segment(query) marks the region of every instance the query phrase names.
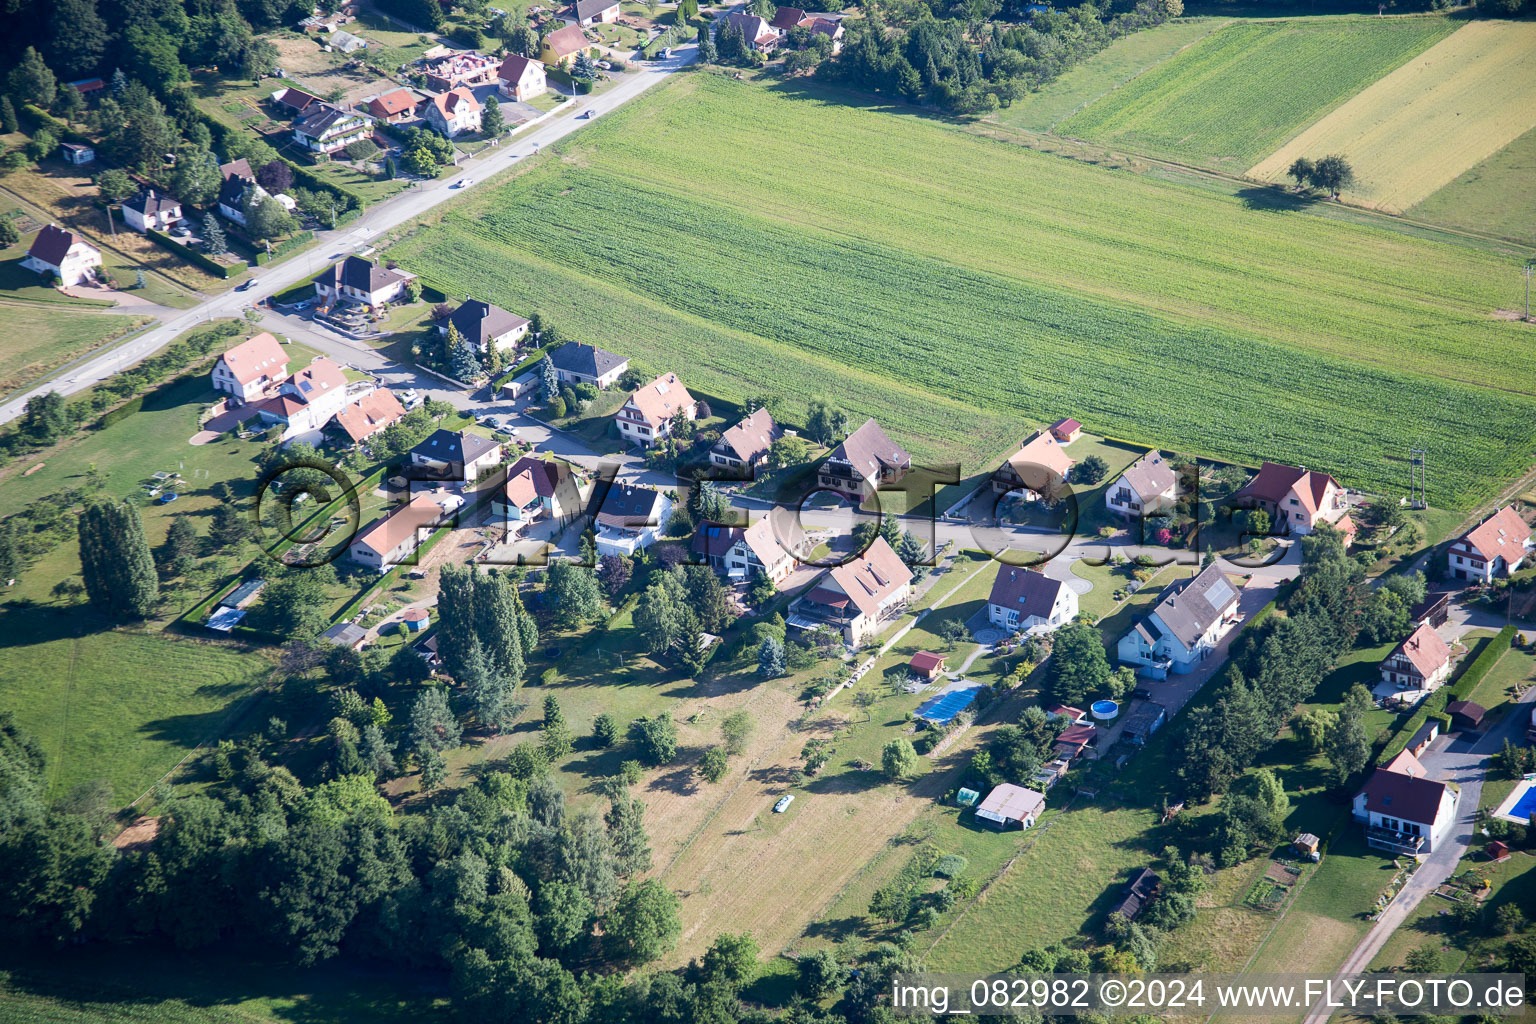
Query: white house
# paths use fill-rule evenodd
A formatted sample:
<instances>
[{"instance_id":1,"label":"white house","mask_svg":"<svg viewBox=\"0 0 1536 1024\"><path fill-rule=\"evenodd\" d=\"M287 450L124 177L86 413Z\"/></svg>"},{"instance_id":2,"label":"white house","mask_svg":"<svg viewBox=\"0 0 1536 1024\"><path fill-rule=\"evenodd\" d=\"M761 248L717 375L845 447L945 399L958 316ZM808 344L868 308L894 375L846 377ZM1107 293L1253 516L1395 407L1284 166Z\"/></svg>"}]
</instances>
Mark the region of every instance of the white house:
<instances>
[{"instance_id":1,"label":"white house","mask_svg":"<svg viewBox=\"0 0 1536 1024\"><path fill-rule=\"evenodd\" d=\"M294 122L293 139L309 151L330 154L340 150L351 143L368 137L372 131L372 124L368 119L326 103L309 104Z\"/></svg>"},{"instance_id":2,"label":"white house","mask_svg":"<svg viewBox=\"0 0 1536 1024\"><path fill-rule=\"evenodd\" d=\"M649 447L671 434L673 418L681 413L690 422L697 415L697 403L675 374L669 371L635 391L615 415L621 437L628 441Z\"/></svg>"},{"instance_id":3,"label":"white house","mask_svg":"<svg viewBox=\"0 0 1536 1024\"><path fill-rule=\"evenodd\" d=\"M1265 461L1257 474L1233 498L1270 513L1274 530L1280 533L1308 534L1324 523L1334 526L1351 538L1356 530L1349 516L1345 491L1330 474Z\"/></svg>"},{"instance_id":4,"label":"white house","mask_svg":"<svg viewBox=\"0 0 1536 1024\"><path fill-rule=\"evenodd\" d=\"M122 204L124 220L131 228L142 233L152 230L164 232L182 219L182 208L179 201L171 197L158 193L153 189L147 189Z\"/></svg>"},{"instance_id":5,"label":"white house","mask_svg":"<svg viewBox=\"0 0 1536 1024\"><path fill-rule=\"evenodd\" d=\"M1221 638L1236 624L1239 594L1218 566L1212 564L1194 578L1176 581L1168 586L1149 614L1118 640L1117 655L1121 663L1137 667L1141 674L1156 679L1166 678L1168 673L1185 674L1195 669L1209 654Z\"/></svg>"},{"instance_id":6,"label":"white house","mask_svg":"<svg viewBox=\"0 0 1536 1024\"><path fill-rule=\"evenodd\" d=\"M777 586L790 576L801 563L800 558L804 544L804 533L795 513L776 506L769 514L745 527L706 523L699 528L691 545L696 556L718 572L733 580L748 580L761 572Z\"/></svg>"},{"instance_id":7,"label":"white house","mask_svg":"<svg viewBox=\"0 0 1536 1024\"><path fill-rule=\"evenodd\" d=\"M992 625L1010 631L1053 630L1072 621L1080 611L1078 597L1071 587L1036 570L1004 565L995 579L988 600L988 618Z\"/></svg>"},{"instance_id":8,"label":"white house","mask_svg":"<svg viewBox=\"0 0 1536 1024\"><path fill-rule=\"evenodd\" d=\"M1426 621L1420 623L1413 633L1393 650L1380 666L1381 682L1395 685L1400 690L1434 691L1449 677L1452 665L1452 651L1430 623Z\"/></svg>"},{"instance_id":9,"label":"white house","mask_svg":"<svg viewBox=\"0 0 1536 1024\"><path fill-rule=\"evenodd\" d=\"M467 132L480 131L482 119L482 107L468 87L458 86L449 91L433 96L425 108L426 119L433 128L448 138L453 138Z\"/></svg>"},{"instance_id":10,"label":"white house","mask_svg":"<svg viewBox=\"0 0 1536 1024\"><path fill-rule=\"evenodd\" d=\"M1447 836L1456 819L1460 793L1454 785L1429 779L1423 765L1406 749L1384 767L1376 769L1353 803L1353 816L1364 824L1367 845L1390 853L1421 858L1431 853Z\"/></svg>"},{"instance_id":11,"label":"white house","mask_svg":"<svg viewBox=\"0 0 1536 1024\"><path fill-rule=\"evenodd\" d=\"M283 426L285 438L321 429L353 400L361 397L358 393L349 394L348 382L340 367L326 357L318 357L307 366L295 372L280 384L276 394L254 406L257 415L264 424Z\"/></svg>"},{"instance_id":12,"label":"white house","mask_svg":"<svg viewBox=\"0 0 1536 1024\"><path fill-rule=\"evenodd\" d=\"M102 257L100 252L75 233L50 224L39 230L21 266L49 275L56 276L64 286L74 286L93 280L97 269L102 266Z\"/></svg>"},{"instance_id":13,"label":"white house","mask_svg":"<svg viewBox=\"0 0 1536 1024\"><path fill-rule=\"evenodd\" d=\"M272 334L263 332L226 351L215 364L211 375L213 389L232 395L238 405L258 399L271 387L286 376L289 359L282 346Z\"/></svg>"},{"instance_id":14,"label":"white house","mask_svg":"<svg viewBox=\"0 0 1536 1024\"><path fill-rule=\"evenodd\" d=\"M516 54L510 54L502 62L498 70L499 91L503 97L518 101L524 101L544 93L548 87L544 63Z\"/></svg>"},{"instance_id":15,"label":"white house","mask_svg":"<svg viewBox=\"0 0 1536 1024\"><path fill-rule=\"evenodd\" d=\"M483 436L466 431L452 431L440 428L410 451L411 464L467 484L475 483L483 472L500 463L502 445Z\"/></svg>"},{"instance_id":16,"label":"white house","mask_svg":"<svg viewBox=\"0 0 1536 1024\"><path fill-rule=\"evenodd\" d=\"M407 563L424 541L454 507L457 496L438 495L428 492L418 492L406 503L358 534L349 546L349 556L354 560L381 573L393 566Z\"/></svg>"},{"instance_id":17,"label":"white house","mask_svg":"<svg viewBox=\"0 0 1536 1024\"><path fill-rule=\"evenodd\" d=\"M393 269L352 254L335 264L314 281L316 294L323 303L330 304L340 301L352 301L363 305L376 306L405 299L408 284L416 276L403 270Z\"/></svg>"},{"instance_id":18,"label":"white house","mask_svg":"<svg viewBox=\"0 0 1536 1024\"><path fill-rule=\"evenodd\" d=\"M1105 491L1105 501L1109 511L1123 517L1134 518L1173 508L1177 501L1177 475L1158 450L1149 452L1129 467Z\"/></svg>"},{"instance_id":19,"label":"white house","mask_svg":"<svg viewBox=\"0 0 1536 1024\"><path fill-rule=\"evenodd\" d=\"M877 537L862 555L826 571L790 605L787 624L794 629L812 630L825 625L841 633L849 647L857 648L901 614L911 598L912 572L883 538Z\"/></svg>"},{"instance_id":20,"label":"white house","mask_svg":"<svg viewBox=\"0 0 1536 1024\"><path fill-rule=\"evenodd\" d=\"M862 502L882 486L894 483L912 466L911 455L894 442L874 419L870 418L834 448L817 470L817 487L841 494L857 502Z\"/></svg>"},{"instance_id":21,"label":"white house","mask_svg":"<svg viewBox=\"0 0 1536 1024\"><path fill-rule=\"evenodd\" d=\"M669 517L673 503L670 498L653 488L638 485L632 486L616 481L611 484L596 517L595 543L598 556L612 555L631 556L638 550L651 545Z\"/></svg>"},{"instance_id":22,"label":"white house","mask_svg":"<svg viewBox=\"0 0 1536 1024\"><path fill-rule=\"evenodd\" d=\"M1487 584L1496 576L1515 573L1531 554L1531 530L1513 506L1504 506L1450 546L1447 558L1452 578Z\"/></svg>"}]
</instances>

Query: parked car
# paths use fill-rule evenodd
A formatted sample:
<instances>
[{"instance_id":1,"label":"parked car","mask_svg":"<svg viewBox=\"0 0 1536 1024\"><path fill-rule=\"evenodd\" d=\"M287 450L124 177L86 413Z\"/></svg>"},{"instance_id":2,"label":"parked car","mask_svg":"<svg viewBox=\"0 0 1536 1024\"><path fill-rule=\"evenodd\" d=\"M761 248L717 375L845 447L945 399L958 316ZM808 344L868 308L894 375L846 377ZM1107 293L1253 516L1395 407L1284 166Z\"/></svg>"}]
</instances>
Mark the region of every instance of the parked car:
<instances>
[{"instance_id":1,"label":"parked car","mask_svg":"<svg viewBox=\"0 0 1536 1024\"><path fill-rule=\"evenodd\" d=\"M595 63L597 67L603 70L612 70L612 64L608 61L599 61Z\"/></svg>"},{"instance_id":2,"label":"parked car","mask_svg":"<svg viewBox=\"0 0 1536 1024\"><path fill-rule=\"evenodd\" d=\"M235 290L243 292L249 290L255 283L254 278L249 278L238 285Z\"/></svg>"},{"instance_id":3,"label":"parked car","mask_svg":"<svg viewBox=\"0 0 1536 1024\"><path fill-rule=\"evenodd\" d=\"M178 224L171 228L171 234L177 237L186 237L191 234L190 229L183 224Z\"/></svg>"}]
</instances>

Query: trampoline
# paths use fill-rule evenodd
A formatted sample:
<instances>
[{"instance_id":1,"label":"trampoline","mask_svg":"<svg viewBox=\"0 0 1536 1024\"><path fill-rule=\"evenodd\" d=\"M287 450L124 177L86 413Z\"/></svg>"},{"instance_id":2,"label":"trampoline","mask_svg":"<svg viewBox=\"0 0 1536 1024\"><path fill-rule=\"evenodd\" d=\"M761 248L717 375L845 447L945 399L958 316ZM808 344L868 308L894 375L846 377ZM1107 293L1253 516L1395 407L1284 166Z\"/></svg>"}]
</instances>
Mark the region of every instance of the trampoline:
<instances>
[{"instance_id":1,"label":"trampoline","mask_svg":"<svg viewBox=\"0 0 1536 1024\"><path fill-rule=\"evenodd\" d=\"M974 702L979 694L985 688L982 684L959 682L952 684L919 706L915 713L916 717L937 725L947 724Z\"/></svg>"}]
</instances>

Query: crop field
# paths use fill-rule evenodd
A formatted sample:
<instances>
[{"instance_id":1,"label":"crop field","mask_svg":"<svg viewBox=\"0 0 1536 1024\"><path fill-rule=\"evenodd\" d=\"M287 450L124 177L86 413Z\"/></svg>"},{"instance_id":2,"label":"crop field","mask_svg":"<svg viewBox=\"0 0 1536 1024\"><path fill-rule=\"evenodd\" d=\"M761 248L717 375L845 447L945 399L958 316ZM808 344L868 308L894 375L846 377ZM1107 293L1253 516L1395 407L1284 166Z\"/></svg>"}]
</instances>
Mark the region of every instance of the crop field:
<instances>
[{"instance_id":1,"label":"crop field","mask_svg":"<svg viewBox=\"0 0 1536 1024\"><path fill-rule=\"evenodd\" d=\"M1326 468L1360 487L1402 490L1407 476L1396 460L1412 438L1432 439L1443 468L1436 504L1466 506L1527 465L1536 428L1536 369L1523 354L1521 328L1493 315L1518 303L1519 273L1496 256L1393 232L1249 208L1241 197L1086 166L866 108L824 104L715 76L687 76L595 125L484 196L470 196L388 253L450 294L471 292L513 309L541 312L569 335L623 352L651 369L678 369L698 391L734 401L769 385L795 409L810 397L831 397L857 418L872 414L920 459L960 461L963 473L1002 454L1024 424L1043 421L1069 403L1088 430L1250 463L1277 457ZM861 152L857 166L838 155Z\"/></svg>"},{"instance_id":2,"label":"crop field","mask_svg":"<svg viewBox=\"0 0 1536 1024\"><path fill-rule=\"evenodd\" d=\"M56 304L0 303L0 367L0 393L9 392L45 376L49 371L85 354L107 341L125 334L144 321L132 316L96 313L86 310L75 310Z\"/></svg>"},{"instance_id":3,"label":"crop field","mask_svg":"<svg viewBox=\"0 0 1536 1024\"><path fill-rule=\"evenodd\" d=\"M1249 177L1278 182L1296 157L1343 153L1350 159L1358 181L1347 196L1396 213L1413 206L1536 126L1536 22L1475 21L1467 25L1361 91L1252 168Z\"/></svg>"},{"instance_id":4,"label":"crop field","mask_svg":"<svg viewBox=\"0 0 1536 1024\"><path fill-rule=\"evenodd\" d=\"M1182 18L1119 38L1108 47L1037 91L1018 100L995 115L998 122L1033 131L1048 131L1064 119L1218 29L1224 22L1215 18Z\"/></svg>"},{"instance_id":5,"label":"crop field","mask_svg":"<svg viewBox=\"0 0 1536 1024\"><path fill-rule=\"evenodd\" d=\"M1337 18L1229 24L1057 126L1058 133L1203 166L1241 172L1329 110L1453 31L1456 25L1441 17L1394 19Z\"/></svg>"},{"instance_id":6,"label":"crop field","mask_svg":"<svg viewBox=\"0 0 1536 1024\"><path fill-rule=\"evenodd\" d=\"M1461 229L1485 232L1512 239L1529 240L1536 237L1536 129L1532 129L1497 153L1473 167L1406 212L1412 217Z\"/></svg>"}]
</instances>

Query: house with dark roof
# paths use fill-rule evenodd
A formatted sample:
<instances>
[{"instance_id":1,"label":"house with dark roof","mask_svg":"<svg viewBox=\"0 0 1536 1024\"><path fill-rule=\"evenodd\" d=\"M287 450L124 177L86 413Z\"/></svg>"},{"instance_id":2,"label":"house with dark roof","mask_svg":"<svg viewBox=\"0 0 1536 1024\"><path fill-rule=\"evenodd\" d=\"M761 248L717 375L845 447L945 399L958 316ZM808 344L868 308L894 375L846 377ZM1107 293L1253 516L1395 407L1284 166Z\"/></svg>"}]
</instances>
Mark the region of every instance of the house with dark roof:
<instances>
[{"instance_id":1,"label":"house with dark roof","mask_svg":"<svg viewBox=\"0 0 1536 1024\"><path fill-rule=\"evenodd\" d=\"M499 93L505 98L522 102L542 94L548 89L545 66L542 62L517 54L509 54L503 60L497 71Z\"/></svg>"},{"instance_id":2,"label":"house with dark roof","mask_svg":"<svg viewBox=\"0 0 1536 1024\"><path fill-rule=\"evenodd\" d=\"M795 513L777 506L765 516L744 527L705 522L696 532L691 547L695 556L718 572L733 580L748 580L761 573L777 586L790 576L801 563L806 538Z\"/></svg>"},{"instance_id":3,"label":"house with dark roof","mask_svg":"<svg viewBox=\"0 0 1536 1024\"><path fill-rule=\"evenodd\" d=\"M1110 912L1111 916L1118 915L1126 921L1132 921L1156 898L1160 889L1160 877L1149 868L1142 868L1132 879L1120 899L1115 903Z\"/></svg>"},{"instance_id":4,"label":"house with dark roof","mask_svg":"<svg viewBox=\"0 0 1536 1024\"><path fill-rule=\"evenodd\" d=\"M654 488L615 481L608 488L595 517L595 536L596 550L599 557L607 555L633 556L636 551L651 545L670 515L673 503L667 495Z\"/></svg>"},{"instance_id":5,"label":"house with dark roof","mask_svg":"<svg viewBox=\"0 0 1536 1024\"><path fill-rule=\"evenodd\" d=\"M1457 579L1487 584L1497 576L1511 574L1519 570L1532 553L1531 528L1513 506L1504 506L1451 545L1447 556L1451 575Z\"/></svg>"},{"instance_id":6,"label":"house with dark roof","mask_svg":"<svg viewBox=\"0 0 1536 1024\"><path fill-rule=\"evenodd\" d=\"M318 97L298 88L286 87L275 91L270 96L271 102L289 116L301 114L317 105L323 105L323 101Z\"/></svg>"},{"instance_id":7,"label":"house with dark roof","mask_svg":"<svg viewBox=\"0 0 1536 1024\"><path fill-rule=\"evenodd\" d=\"M375 306L398 301L405 297L407 285L416 275L354 255L350 255L328 269L315 280L316 294L323 304L351 301L364 305Z\"/></svg>"},{"instance_id":8,"label":"house with dark roof","mask_svg":"<svg viewBox=\"0 0 1536 1024\"><path fill-rule=\"evenodd\" d=\"M1353 817L1364 824L1367 845L1397 855L1426 856L1446 837L1456 818L1460 792L1454 785L1429 779L1423 765L1406 750L1386 766L1377 768L1353 802Z\"/></svg>"},{"instance_id":9,"label":"house with dark roof","mask_svg":"<svg viewBox=\"0 0 1536 1024\"><path fill-rule=\"evenodd\" d=\"M1135 700L1131 703L1123 721L1121 737L1135 745L1144 745L1150 737L1154 733L1167 722L1167 709L1164 705L1148 700Z\"/></svg>"},{"instance_id":10,"label":"house with dark roof","mask_svg":"<svg viewBox=\"0 0 1536 1024\"><path fill-rule=\"evenodd\" d=\"M305 108L294 121L292 139L311 152L329 154L339 151L351 143L368 137L373 129L370 120L328 103L317 103Z\"/></svg>"},{"instance_id":11,"label":"house with dark roof","mask_svg":"<svg viewBox=\"0 0 1536 1024\"><path fill-rule=\"evenodd\" d=\"M123 202L122 207L125 222L133 229L142 233L152 230L164 232L183 219L182 206L178 200L150 188Z\"/></svg>"},{"instance_id":12,"label":"house with dark roof","mask_svg":"<svg viewBox=\"0 0 1536 1024\"><path fill-rule=\"evenodd\" d=\"M1168 586L1150 612L1117 641L1117 655L1120 663L1136 667L1140 674L1155 679L1165 679L1169 673L1184 674L1191 672L1214 650L1216 643L1238 623L1239 591L1220 568L1213 564L1191 579L1177 580Z\"/></svg>"},{"instance_id":13,"label":"house with dark roof","mask_svg":"<svg viewBox=\"0 0 1536 1024\"><path fill-rule=\"evenodd\" d=\"M1396 647L1380 665L1381 682L1394 685L1398 690L1433 691L1446 681L1450 674L1452 665L1450 648L1431 625L1420 623L1411 635Z\"/></svg>"},{"instance_id":14,"label":"house with dark roof","mask_svg":"<svg viewBox=\"0 0 1536 1024\"><path fill-rule=\"evenodd\" d=\"M1417 757L1421 757L1440 732L1440 720L1431 718L1424 723L1407 742L1405 749Z\"/></svg>"},{"instance_id":15,"label":"house with dark roof","mask_svg":"<svg viewBox=\"0 0 1536 1024\"><path fill-rule=\"evenodd\" d=\"M1031 435L991 476L991 486L994 494L1015 496L1023 500L1036 500L1043 496L1057 494L1065 483L1074 461L1063 450L1059 441L1052 433L1041 430Z\"/></svg>"},{"instance_id":16,"label":"house with dark roof","mask_svg":"<svg viewBox=\"0 0 1536 1024\"><path fill-rule=\"evenodd\" d=\"M1309 534L1323 524L1332 526L1352 538L1356 526L1348 516L1349 507L1345 491L1330 474L1265 461L1257 475L1233 496L1234 503L1260 509L1270 513L1274 530L1281 533Z\"/></svg>"},{"instance_id":17,"label":"house with dark roof","mask_svg":"<svg viewBox=\"0 0 1536 1024\"><path fill-rule=\"evenodd\" d=\"M827 36L831 41L831 54L835 56L841 53L844 43L845 31L840 19L818 16L801 23L814 34Z\"/></svg>"},{"instance_id":18,"label":"house with dark roof","mask_svg":"<svg viewBox=\"0 0 1536 1024\"><path fill-rule=\"evenodd\" d=\"M1003 565L996 576L988 598L987 612L989 623L1008 632L1051 631L1074 620L1079 612L1078 596L1070 586L1031 568Z\"/></svg>"},{"instance_id":19,"label":"house with dark roof","mask_svg":"<svg viewBox=\"0 0 1536 1024\"><path fill-rule=\"evenodd\" d=\"M650 447L671 434L673 419L680 415L690 421L696 418L699 404L682 384L675 373L665 373L634 391L614 416L621 437L626 441Z\"/></svg>"},{"instance_id":20,"label":"house with dark roof","mask_svg":"<svg viewBox=\"0 0 1536 1024\"><path fill-rule=\"evenodd\" d=\"M509 534L515 534L532 523L544 521L566 522L582 512L584 503L580 475L565 461L524 455L507 468L505 483L492 502L493 513L506 524Z\"/></svg>"},{"instance_id":21,"label":"house with dark roof","mask_svg":"<svg viewBox=\"0 0 1536 1024\"><path fill-rule=\"evenodd\" d=\"M224 352L216 362L211 373L211 383L215 391L224 392L232 396L237 405L257 399L286 376L289 356L272 333L262 332Z\"/></svg>"},{"instance_id":22,"label":"house with dark roof","mask_svg":"<svg viewBox=\"0 0 1536 1024\"><path fill-rule=\"evenodd\" d=\"M1450 715L1453 727L1462 731L1476 732L1481 730L1488 710L1476 702L1463 700L1450 702L1446 708L1446 712Z\"/></svg>"},{"instance_id":23,"label":"house with dark roof","mask_svg":"<svg viewBox=\"0 0 1536 1024\"><path fill-rule=\"evenodd\" d=\"M1106 489L1105 498L1107 509L1118 516L1132 519L1173 508L1177 501L1178 476L1159 451L1152 450L1130 466Z\"/></svg>"},{"instance_id":24,"label":"house with dark roof","mask_svg":"<svg viewBox=\"0 0 1536 1024\"><path fill-rule=\"evenodd\" d=\"M494 305L466 296L465 301L438 325L439 334L446 336L451 325L460 337L482 354L487 354L493 349L504 352L515 350L519 344L527 335L530 321Z\"/></svg>"},{"instance_id":25,"label":"house with dark roof","mask_svg":"<svg viewBox=\"0 0 1536 1024\"><path fill-rule=\"evenodd\" d=\"M579 26L586 27L602 23L611 23L617 21L620 13L620 4L615 0L578 0L569 10L569 14Z\"/></svg>"},{"instance_id":26,"label":"house with dark roof","mask_svg":"<svg viewBox=\"0 0 1536 1024\"><path fill-rule=\"evenodd\" d=\"M50 224L44 226L35 237L20 265L57 279L65 288L92 281L103 262L100 251L85 241L83 237L71 231Z\"/></svg>"},{"instance_id":27,"label":"house with dark roof","mask_svg":"<svg viewBox=\"0 0 1536 1024\"><path fill-rule=\"evenodd\" d=\"M628 369L629 359L591 345L578 343L566 343L551 350L547 356L555 368L557 379L562 383L589 383L603 390L616 382Z\"/></svg>"},{"instance_id":28,"label":"house with dark roof","mask_svg":"<svg viewBox=\"0 0 1536 1024\"><path fill-rule=\"evenodd\" d=\"M453 431L440 428L410 451L410 463L445 478L472 485L485 470L499 464L501 456L501 445L484 436L466 431Z\"/></svg>"},{"instance_id":29,"label":"house with dark roof","mask_svg":"<svg viewBox=\"0 0 1536 1024\"><path fill-rule=\"evenodd\" d=\"M826 570L790 605L787 623L791 628L807 631L826 626L842 634L847 645L855 649L861 647L905 609L911 598L912 572L883 538L877 537L862 554L843 564Z\"/></svg>"},{"instance_id":30,"label":"house with dark roof","mask_svg":"<svg viewBox=\"0 0 1536 1024\"><path fill-rule=\"evenodd\" d=\"M874 419L870 418L835 448L817 469L817 486L840 494L860 503L883 485L894 483L911 468L912 461L909 453L894 442Z\"/></svg>"},{"instance_id":31,"label":"house with dark roof","mask_svg":"<svg viewBox=\"0 0 1536 1024\"><path fill-rule=\"evenodd\" d=\"M734 470L760 467L766 459L773 440L781 433L766 407L755 411L724 432L710 450L710 461L715 465Z\"/></svg>"},{"instance_id":32,"label":"house with dark roof","mask_svg":"<svg viewBox=\"0 0 1536 1024\"><path fill-rule=\"evenodd\" d=\"M740 30L747 45L753 49L765 54L770 53L777 48L785 33L775 28L762 17L741 11L736 11L726 16L721 22L722 29L728 26Z\"/></svg>"}]
</instances>

